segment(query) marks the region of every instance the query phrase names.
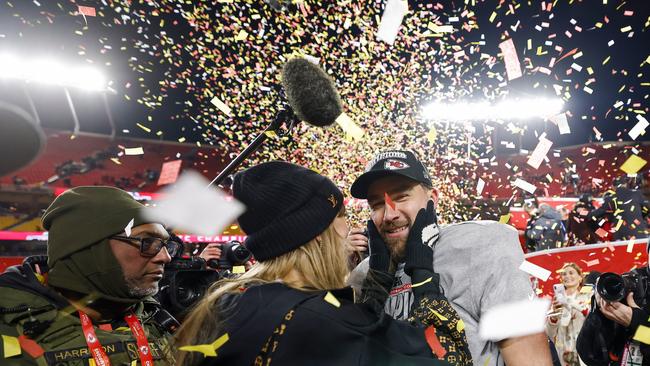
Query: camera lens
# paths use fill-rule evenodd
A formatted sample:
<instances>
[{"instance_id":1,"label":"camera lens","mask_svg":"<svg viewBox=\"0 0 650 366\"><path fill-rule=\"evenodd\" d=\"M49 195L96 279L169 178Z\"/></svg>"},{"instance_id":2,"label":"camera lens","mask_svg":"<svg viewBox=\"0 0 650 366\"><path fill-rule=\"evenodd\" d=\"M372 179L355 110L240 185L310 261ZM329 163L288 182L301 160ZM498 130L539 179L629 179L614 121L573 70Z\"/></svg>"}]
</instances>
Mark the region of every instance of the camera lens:
<instances>
[{"instance_id":1,"label":"camera lens","mask_svg":"<svg viewBox=\"0 0 650 366\"><path fill-rule=\"evenodd\" d=\"M598 293L600 297L607 301L614 302L621 301L625 297L626 293L625 283L623 277L615 273L608 272L601 275L598 280L596 288Z\"/></svg>"},{"instance_id":2,"label":"camera lens","mask_svg":"<svg viewBox=\"0 0 650 366\"><path fill-rule=\"evenodd\" d=\"M237 264L242 264L246 262L250 257L251 253L248 249L241 245L235 245L233 249L232 250L233 262Z\"/></svg>"}]
</instances>

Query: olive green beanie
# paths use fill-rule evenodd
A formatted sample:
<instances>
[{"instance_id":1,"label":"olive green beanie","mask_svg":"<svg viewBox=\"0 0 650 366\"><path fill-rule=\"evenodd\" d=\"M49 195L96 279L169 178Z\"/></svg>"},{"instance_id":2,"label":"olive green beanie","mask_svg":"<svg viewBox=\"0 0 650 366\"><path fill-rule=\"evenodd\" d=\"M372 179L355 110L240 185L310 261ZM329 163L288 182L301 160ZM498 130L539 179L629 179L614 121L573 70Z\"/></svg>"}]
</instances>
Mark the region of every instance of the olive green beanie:
<instances>
[{"instance_id":1,"label":"olive green beanie","mask_svg":"<svg viewBox=\"0 0 650 366\"><path fill-rule=\"evenodd\" d=\"M57 261L94 244L110 236L123 232L131 220L134 220L133 227L149 222L142 215L145 206L136 201L129 193L114 187L94 186L81 186L66 191L55 199L43 215L42 220L44 228L49 231L47 251L48 257L48 264L51 268Z\"/></svg>"},{"instance_id":2,"label":"olive green beanie","mask_svg":"<svg viewBox=\"0 0 650 366\"><path fill-rule=\"evenodd\" d=\"M109 243L109 237L123 232L132 219L134 227L150 222L143 217L143 212L146 208L131 197L127 192L111 187L89 186L70 189L55 199L45 213L42 219L44 227L49 230L48 245L48 284L57 288L65 289L119 303L135 303L142 300L132 295L125 280L123 270L114 255Z\"/></svg>"}]
</instances>

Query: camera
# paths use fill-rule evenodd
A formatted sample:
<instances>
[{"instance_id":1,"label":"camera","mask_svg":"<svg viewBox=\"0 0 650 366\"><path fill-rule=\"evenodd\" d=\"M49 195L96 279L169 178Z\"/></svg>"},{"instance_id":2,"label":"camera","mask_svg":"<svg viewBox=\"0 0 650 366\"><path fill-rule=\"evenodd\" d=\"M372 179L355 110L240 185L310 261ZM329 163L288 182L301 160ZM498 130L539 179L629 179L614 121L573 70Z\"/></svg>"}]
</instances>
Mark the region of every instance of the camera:
<instances>
[{"instance_id":1,"label":"camera","mask_svg":"<svg viewBox=\"0 0 650 366\"><path fill-rule=\"evenodd\" d=\"M242 265L252 257L250 251L237 241L220 243L222 253L220 259L206 261L199 257L184 257L178 256L165 266L163 278L160 282L160 291L156 296L162 307L173 315L176 319L181 320L187 315L190 308L204 296L210 286L222 278L229 277L234 266ZM175 240L182 243L179 237L174 236Z\"/></svg>"},{"instance_id":2,"label":"camera","mask_svg":"<svg viewBox=\"0 0 650 366\"><path fill-rule=\"evenodd\" d=\"M207 261L207 266L220 270L231 270L235 266L240 266L245 264L251 257L251 253L240 241L232 241L220 244L221 256L218 260L211 260Z\"/></svg>"},{"instance_id":3,"label":"camera","mask_svg":"<svg viewBox=\"0 0 650 366\"><path fill-rule=\"evenodd\" d=\"M647 287L648 279L644 272L636 271L632 271L620 275L615 273L609 272L604 273L597 279L596 290L600 297L605 300L611 302L623 302L630 292L634 292L634 301L641 306L645 303L645 299Z\"/></svg>"}]
</instances>

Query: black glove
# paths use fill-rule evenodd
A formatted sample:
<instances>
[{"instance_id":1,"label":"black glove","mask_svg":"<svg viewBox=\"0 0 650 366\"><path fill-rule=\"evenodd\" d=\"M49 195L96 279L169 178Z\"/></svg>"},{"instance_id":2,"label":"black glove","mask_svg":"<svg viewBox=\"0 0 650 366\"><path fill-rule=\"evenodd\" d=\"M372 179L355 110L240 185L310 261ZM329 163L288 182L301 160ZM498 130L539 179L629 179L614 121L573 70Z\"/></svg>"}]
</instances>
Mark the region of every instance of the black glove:
<instances>
[{"instance_id":1,"label":"black glove","mask_svg":"<svg viewBox=\"0 0 650 366\"><path fill-rule=\"evenodd\" d=\"M390 257L390 253L387 247L379 233L373 221L368 219L367 225L369 244L369 268L381 272L389 272Z\"/></svg>"},{"instance_id":2,"label":"black glove","mask_svg":"<svg viewBox=\"0 0 650 366\"><path fill-rule=\"evenodd\" d=\"M406 258L404 267L405 273L412 277L414 269L419 269L433 272L433 252L432 248L438 238L439 232L433 200L429 200L426 209L420 209L410 230L405 249Z\"/></svg>"}]
</instances>

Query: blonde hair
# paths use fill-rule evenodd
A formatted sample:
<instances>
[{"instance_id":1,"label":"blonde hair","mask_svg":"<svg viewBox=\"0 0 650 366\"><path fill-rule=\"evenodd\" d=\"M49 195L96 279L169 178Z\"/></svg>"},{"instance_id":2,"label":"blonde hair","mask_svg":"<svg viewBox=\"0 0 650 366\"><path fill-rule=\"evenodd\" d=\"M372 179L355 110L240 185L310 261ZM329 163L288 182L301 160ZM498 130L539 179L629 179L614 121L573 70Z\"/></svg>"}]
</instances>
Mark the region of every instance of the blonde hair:
<instances>
[{"instance_id":1,"label":"blonde hair","mask_svg":"<svg viewBox=\"0 0 650 366\"><path fill-rule=\"evenodd\" d=\"M219 307L220 300L224 295L241 293L244 288L254 285L263 284L284 279L294 268L301 276L302 284L286 282L288 286L305 291L333 289L345 287L346 278L349 272L346 251L343 238L338 235L332 224L323 233L296 249L277 257L253 265L250 270L236 278L220 280L210 287L207 294L193 308L175 335L175 340L177 347L186 345L207 344L212 343L222 332L223 318L219 314L228 310ZM196 353L191 353L179 351L176 357L177 365L194 365L203 358Z\"/></svg>"}]
</instances>

